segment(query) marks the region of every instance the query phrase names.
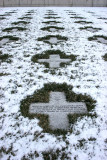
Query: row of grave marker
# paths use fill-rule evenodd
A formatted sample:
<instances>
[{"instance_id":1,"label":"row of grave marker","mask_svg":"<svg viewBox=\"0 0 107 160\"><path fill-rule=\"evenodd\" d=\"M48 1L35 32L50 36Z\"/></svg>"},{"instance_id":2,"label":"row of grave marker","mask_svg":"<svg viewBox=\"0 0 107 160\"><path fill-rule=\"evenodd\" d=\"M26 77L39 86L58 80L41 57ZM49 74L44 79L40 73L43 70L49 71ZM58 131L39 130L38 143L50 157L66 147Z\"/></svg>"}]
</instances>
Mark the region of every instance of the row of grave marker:
<instances>
[{"instance_id":1,"label":"row of grave marker","mask_svg":"<svg viewBox=\"0 0 107 160\"><path fill-rule=\"evenodd\" d=\"M63 92L50 92L50 96L49 103L32 103L29 108L29 113L32 114L45 114L49 115L49 120L51 129L60 129L67 130L69 128L69 124L67 115L70 114L80 114L87 113L87 108L85 103L83 102L67 102L65 97L65 93ZM66 63L71 61L71 59L62 59L61 60L60 55L52 55L48 56L51 58L47 59L39 59L38 62L48 62L50 64L50 68L56 68L60 67L60 63L62 62ZM53 23L52 24L53 26Z\"/></svg>"},{"instance_id":2,"label":"row of grave marker","mask_svg":"<svg viewBox=\"0 0 107 160\"><path fill-rule=\"evenodd\" d=\"M53 129L68 129L69 125L67 115L70 114L80 114L87 113L87 108L85 103L83 102L67 102L65 97L65 93L63 92L50 92L50 96L49 103L32 103L29 107L29 113L32 114L48 114L49 116L50 123L50 127ZM54 54L49 56L49 59L39 59L38 62L45 62L49 63L51 69L52 68L58 68L60 67L60 63L62 62L66 63L71 61L71 59L61 59L59 55ZM56 39L51 39L51 41L56 41ZM52 25L58 24L52 22ZM57 42L56 43L57 45Z\"/></svg>"},{"instance_id":3,"label":"row of grave marker","mask_svg":"<svg viewBox=\"0 0 107 160\"><path fill-rule=\"evenodd\" d=\"M102 35L96 35L98 36L94 35L96 36L90 37L88 39L89 41L92 40L102 43L107 44L107 37ZM63 40L56 38L58 37L50 37L50 39L46 40L44 38L44 42L47 42L51 44L56 44L62 41ZM94 28L90 26L86 26L86 27L83 28L83 27L78 28L81 30L85 30L85 29L89 31L93 32L101 30L101 28ZM13 27L11 28L7 28L2 31L9 31L9 29L11 29L13 28L13 31L15 29L23 30L26 30L26 28L18 27L19 28L15 27ZM85 21L81 20L83 21L77 21L74 23L86 24L93 23L91 22ZM72 15L73 14L75 16L70 18L74 18L78 19L76 18L80 19L82 18L83 20L83 17L80 17L73 12L73 13L71 12L70 14ZM27 18L31 19L31 17L28 17L26 16L30 14L31 16L31 13L35 13L33 12L28 12L25 17L19 18L20 19L25 19L25 18L29 19ZM5 38L5 39L10 37L4 36L2 37L1 38L0 36L1 40ZM50 31L54 31L53 30L55 31L55 28L50 28ZM7 15L11 13L15 13L15 11L13 12L8 12L6 13ZM49 24L51 24L55 25L55 22L53 21ZM54 12L50 12L51 16L52 14L55 15L57 14L54 14ZM5 16L1 15L1 19L2 18ZM55 17L50 17L53 18L57 18ZM2 46L2 41L1 44ZM16 38L18 38L17 36ZM57 32L57 29L56 30Z\"/></svg>"}]
</instances>

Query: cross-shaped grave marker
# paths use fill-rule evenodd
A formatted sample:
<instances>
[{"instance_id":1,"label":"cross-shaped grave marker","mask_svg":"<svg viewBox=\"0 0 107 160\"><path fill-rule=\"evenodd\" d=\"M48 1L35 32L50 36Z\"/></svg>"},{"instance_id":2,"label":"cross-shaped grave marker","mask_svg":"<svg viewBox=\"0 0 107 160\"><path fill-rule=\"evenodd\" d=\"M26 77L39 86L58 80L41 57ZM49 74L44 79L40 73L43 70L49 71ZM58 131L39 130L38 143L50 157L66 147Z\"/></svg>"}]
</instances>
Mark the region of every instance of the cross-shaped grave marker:
<instances>
[{"instance_id":1,"label":"cross-shaped grave marker","mask_svg":"<svg viewBox=\"0 0 107 160\"><path fill-rule=\"evenodd\" d=\"M53 129L66 129L64 130L68 129L69 125L68 119L67 115L70 114L80 114L87 113L87 108L85 103L83 102L67 102L66 99L64 92L50 92L50 99L49 103L34 103L30 105L29 109L29 113L32 114L48 114L49 116L50 127Z\"/></svg>"},{"instance_id":2,"label":"cross-shaped grave marker","mask_svg":"<svg viewBox=\"0 0 107 160\"><path fill-rule=\"evenodd\" d=\"M49 63L51 69L52 68L56 68L60 67L60 63L64 63L69 62L72 60L70 59L60 59L60 56L58 55L51 55L50 54L49 59L39 59L38 62L45 62Z\"/></svg>"}]
</instances>

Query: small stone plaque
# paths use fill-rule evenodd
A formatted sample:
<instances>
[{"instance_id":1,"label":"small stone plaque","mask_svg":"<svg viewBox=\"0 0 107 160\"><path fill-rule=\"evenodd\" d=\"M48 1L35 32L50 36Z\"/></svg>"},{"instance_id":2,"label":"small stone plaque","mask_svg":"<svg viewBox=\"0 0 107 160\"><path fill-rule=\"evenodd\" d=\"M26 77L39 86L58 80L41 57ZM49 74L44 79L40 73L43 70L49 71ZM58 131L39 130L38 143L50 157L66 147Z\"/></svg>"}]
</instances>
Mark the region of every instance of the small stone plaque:
<instances>
[{"instance_id":1,"label":"small stone plaque","mask_svg":"<svg viewBox=\"0 0 107 160\"><path fill-rule=\"evenodd\" d=\"M74 112L79 113L83 113L85 108L83 103L81 103L75 102L77 103L67 104L63 105L63 103L60 107L59 105L45 104L45 107L44 104L40 103L39 102L39 106L35 107L35 104L33 104L29 107L31 107L30 112L34 113L32 112L40 113L45 112L43 113L52 112L66 112L71 113L69 112L76 113Z\"/></svg>"},{"instance_id":2,"label":"small stone plaque","mask_svg":"<svg viewBox=\"0 0 107 160\"><path fill-rule=\"evenodd\" d=\"M87 113L87 108L85 104L86 103L80 102L67 102L65 96L64 92L50 92L50 99L49 103L34 103L30 105L29 109L29 113L32 114L47 114L49 115L50 127L53 129L67 129L69 125L67 115L70 114L80 114Z\"/></svg>"},{"instance_id":3,"label":"small stone plaque","mask_svg":"<svg viewBox=\"0 0 107 160\"><path fill-rule=\"evenodd\" d=\"M50 55L50 58L48 59L39 59L38 62L45 62L49 63L51 69L52 68L56 68L60 67L60 63L66 63L71 61L71 59L61 59L59 55Z\"/></svg>"}]
</instances>

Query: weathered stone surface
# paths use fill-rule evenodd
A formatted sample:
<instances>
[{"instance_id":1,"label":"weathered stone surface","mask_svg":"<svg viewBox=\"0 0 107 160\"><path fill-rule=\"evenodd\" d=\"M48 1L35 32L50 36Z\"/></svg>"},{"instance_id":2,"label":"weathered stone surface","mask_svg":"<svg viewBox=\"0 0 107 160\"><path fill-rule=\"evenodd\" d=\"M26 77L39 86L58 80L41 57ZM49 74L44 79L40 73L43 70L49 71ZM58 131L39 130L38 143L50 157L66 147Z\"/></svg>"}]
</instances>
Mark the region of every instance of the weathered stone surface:
<instances>
[{"instance_id":1,"label":"weathered stone surface","mask_svg":"<svg viewBox=\"0 0 107 160\"><path fill-rule=\"evenodd\" d=\"M91 8L93 0L73 0L73 6L88 6L89 7L90 6Z\"/></svg>"},{"instance_id":2,"label":"weathered stone surface","mask_svg":"<svg viewBox=\"0 0 107 160\"><path fill-rule=\"evenodd\" d=\"M60 56L58 55L50 55L50 58L48 59L39 59L38 62L46 62L50 64L50 68L56 68L60 67L60 63L64 63L69 62L72 60L70 59L60 59Z\"/></svg>"},{"instance_id":3,"label":"weathered stone surface","mask_svg":"<svg viewBox=\"0 0 107 160\"><path fill-rule=\"evenodd\" d=\"M0 0L0 6L3 6L3 0Z\"/></svg>"},{"instance_id":4,"label":"weathered stone surface","mask_svg":"<svg viewBox=\"0 0 107 160\"><path fill-rule=\"evenodd\" d=\"M89 7L94 6L99 6L103 7L105 6L106 8L107 4L107 0L0 0L0 6L5 6L3 7L10 6L91 6Z\"/></svg>"},{"instance_id":5,"label":"weathered stone surface","mask_svg":"<svg viewBox=\"0 0 107 160\"><path fill-rule=\"evenodd\" d=\"M5 6L20 6L20 0L3 0L4 3L2 4Z\"/></svg>"},{"instance_id":6,"label":"weathered stone surface","mask_svg":"<svg viewBox=\"0 0 107 160\"><path fill-rule=\"evenodd\" d=\"M93 7L107 7L107 0L93 0Z\"/></svg>"},{"instance_id":7,"label":"weathered stone surface","mask_svg":"<svg viewBox=\"0 0 107 160\"><path fill-rule=\"evenodd\" d=\"M30 105L29 109L29 113L32 114L47 114L49 115L50 127L53 129L67 129L69 125L67 115L70 114L80 114L87 113L87 108L85 104L86 103L80 102L67 102L65 96L64 92L50 92L50 99L49 103L34 103Z\"/></svg>"}]
</instances>

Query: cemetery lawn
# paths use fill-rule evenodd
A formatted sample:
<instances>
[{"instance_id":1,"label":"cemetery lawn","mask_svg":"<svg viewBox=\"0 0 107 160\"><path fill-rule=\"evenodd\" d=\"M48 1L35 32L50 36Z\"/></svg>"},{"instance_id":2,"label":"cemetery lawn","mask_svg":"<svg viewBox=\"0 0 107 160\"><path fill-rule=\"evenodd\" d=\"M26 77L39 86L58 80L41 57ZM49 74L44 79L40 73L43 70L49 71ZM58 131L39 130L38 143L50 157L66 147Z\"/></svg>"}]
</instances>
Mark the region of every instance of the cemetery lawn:
<instances>
[{"instance_id":1,"label":"cemetery lawn","mask_svg":"<svg viewBox=\"0 0 107 160\"><path fill-rule=\"evenodd\" d=\"M61 8L57 7L21 8L12 8L0 8L0 86L0 160L31 160L35 159L40 160L97 160L107 160L107 81L107 24L106 20L107 16L107 8L77 8L63 7ZM92 97L96 101L95 108L86 115L79 117L69 115L71 120L69 129L65 132L60 132L60 134L55 134L52 132L44 131L40 124L39 116L32 119L28 117L23 116L20 107L22 100L27 98L27 96L31 96L34 92L42 89L45 84L50 84L52 83L57 83L61 84L65 83L72 86L72 91L76 94L86 94ZM36 59L49 58L51 51L52 50L63 57L71 57L71 63L65 65L54 69L47 68L43 63L39 63ZM44 43L43 38L48 36L57 37L58 35L62 37L66 37L66 40L61 40L57 45L53 43ZM47 116L43 116L44 124L47 120ZM56 30L52 31L48 29L54 26ZM88 116L90 115L97 115L95 116ZM42 98L41 94L40 101Z\"/></svg>"}]
</instances>

